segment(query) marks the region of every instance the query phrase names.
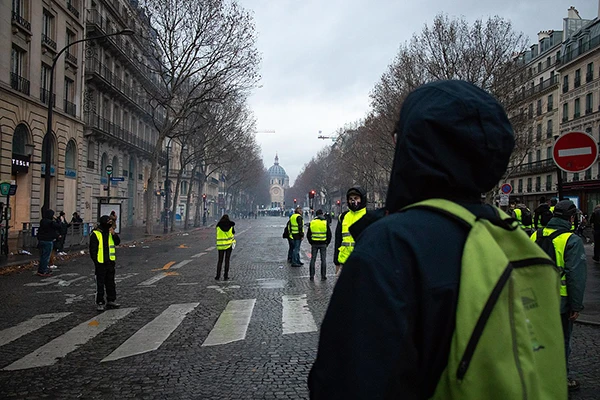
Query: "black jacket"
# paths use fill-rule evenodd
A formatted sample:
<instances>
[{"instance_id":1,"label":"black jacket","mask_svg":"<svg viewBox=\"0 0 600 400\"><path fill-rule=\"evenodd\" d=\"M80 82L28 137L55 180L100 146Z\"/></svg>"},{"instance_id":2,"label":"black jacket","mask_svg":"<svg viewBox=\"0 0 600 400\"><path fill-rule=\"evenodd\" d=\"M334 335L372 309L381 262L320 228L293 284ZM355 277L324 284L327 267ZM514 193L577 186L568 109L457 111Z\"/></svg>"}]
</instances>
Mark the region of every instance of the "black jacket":
<instances>
[{"instance_id":1,"label":"black jacket","mask_svg":"<svg viewBox=\"0 0 600 400\"><path fill-rule=\"evenodd\" d=\"M310 244L314 244L318 245L324 243L321 241L313 241L312 238L312 232L309 225L307 232L307 239ZM327 246L330 244L332 237L332 233L329 224L326 224L327 230L326 235L326 239L325 243ZM314 218L326 221L325 217L321 215L318 215Z\"/></svg>"},{"instance_id":2,"label":"black jacket","mask_svg":"<svg viewBox=\"0 0 600 400\"><path fill-rule=\"evenodd\" d=\"M456 221L434 211L414 209L399 213L401 208L427 198L444 198L458 202L480 217L494 218L496 214L491 206L480 204L480 194L493 188L504 173L514 145L513 132L505 113L497 102L483 91L466 82L446 81L426 85L411 93L404 102L396 129L398 138L386 203L386 215L370 225L361 233L351 230L357 242L339 277L322 324L317 358L308 378L311 399L425 399L431 396L446 365L455 324L455 313L459 289L462 253L468 231Z\"/></svg>"},{"instance_id":3,"label":"black jacket","mask_svg":"<svg viewBox=\"0 0 600 400\"><path fill-rule=\"evenodd\" d=\"M225 232L226 232L231 228L235 226L235 222L231 221L222 220L217 224L217 228L218 227ZM235 227L232 231L233 234L235 234Z\"/></svg>"},{"instance_id":4,"label":"black jacket","mask_svg":"<svg viewBox=\"0 0 600 400\"><path fill-rule=\"evenodd\" d=\"M339 216L338 221L335 232L334 253L333 258L334 264L339 265L338 261L339 251L342 241L342 222L347 214L352 210L346 210ZM348 205L348 199L351 192L359 192L361 199L361 207L357 211L361 209L366 207L367 204L366 191L362 188L358 186L355 186L347 190L346 199ZM366 216L362 216L359 220L355 222L352 226L356 225L356 224ZM356 236L352 233L352 229L350 232L356 241Z\"/></svg>"},{"instance_id":5,"label":"black jacket","mask_svg":"<svg viewBox=\"0 0 600 400\"><path fill-rule=\"evenodd\" d=\"M60 236L61 228L60 224L54 220L54 210L46 210L41 221L40 222L40 226L37 233L37 237L38 241L53 241Z\"/></svg>"},{"instance_id":6,"label":"black jacket","mask_svg":"<svg viewBox=\"0 0 600 400\"><path fill-rule=\"evenodd\" d=\"M101 226L97 229L102 233L103 246L104 258L104 264L114 265L116 263L109 259L109 251L108 238L110 234L109 232L109 228L105 226ZM91 232L90 236L89 251L91 259L97 264L97 258L99 246L99 243L95 233ZM119 245L121 241L119 235L115 233L112 234L115 246Z\"/></svg>"},{"instance_id":7,"label":"black jacket","mask_svg":"<svg viewBox=\"0 0 600 400\"><path fill-rule=\"evenodd\" d=\"M303 225L303 219L302 214L296 214L299 215L299 216L297 220L299 232L295 234L292 235L294 240L302 240L304 236ZM297 213L293 213L290 217L287 222L288 232L292 232L291 225L291 217Z\"/></svg>"}]
</instances>

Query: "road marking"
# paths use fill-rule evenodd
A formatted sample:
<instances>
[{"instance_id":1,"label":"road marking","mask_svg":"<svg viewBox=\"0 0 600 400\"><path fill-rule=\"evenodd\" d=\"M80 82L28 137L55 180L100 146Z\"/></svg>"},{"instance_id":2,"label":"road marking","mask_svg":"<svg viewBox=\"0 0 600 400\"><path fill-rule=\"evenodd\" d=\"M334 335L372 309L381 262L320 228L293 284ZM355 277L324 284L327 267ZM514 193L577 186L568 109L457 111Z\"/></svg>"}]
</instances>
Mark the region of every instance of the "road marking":
<instances>
[{"instance_id":1,"label":"road marking","mask_svg":"<svg viewBox=\"0 0 600 400\"><path fill-rule=\"evenodd\" d=\"M590 147L582 147L580 148L574 148L568 149L558 150L558 156L561 157L573 156L584 155L592 154L592 148Z\"/></svg>"},{"instance_id":2,"label":"road marking","mask_svg":"<svg viewBox=\"0 0 600 400\"><path fill-rule=\"evenodd\" d=\"M282 296L283 309L282 318L283 334L289 334L309 332L314 332L318 330L313 317L308 307L306 294L300 295L286 295Z\"/></svg>"},{"instance_id":3,"label":"road marking","mask_svg":"<svg viewBox=\"0 0 600 400\"><path fill-rule=\"evenodd\" d=\"M135 276L139 274L137 273L128 273L124 274L120 274L115 276L115 283L118 283L124 281L124 280Z\"/></svg>"},{"instance_id":4,"label":"road marking","mask_svg":"<svg viewBox=\"0 0 600 400\"><path fill-rule=\"evenodd\" d=\"M198 282L186 282L182 283L179 283L176 285L181 286L193 285L197 285L200 283Z\"/></svg>"},{"instance_id":5,"label":"road marking","mask_svg":"<svg viewBox=\"0 0 600 400\"><path fill-rule=\"evenodd\" d=\"M196 254L190 257L194 258L198 258L203 255L207 254L206 252L203 252Z\"/></svg>"},{"instance_id":6,"label":"road marking","mask_svg":"<svg viewBox=\"0 0 600 400\"><path fill-rule=\"evenodd\" d=\"M53 313L36 315L36 316L13 327L0 331L0 347L36 330L44 326L67 316L71 314L71 312L64 312L60 313Z\"/></svg>"},{"instance_id":7,"label":"road marking","mask_svg":"<svg viewBox=\"0 0 600 400\"><path fill-rule=\"evenodd\" d=\"M188 246L184 244L182 244L177 247L179 248L188 248Z\"/></svg>"},{"instance_id":8,"label":"road marking","mask_svg":"<svg viewBox=\"0 0 600 400\"><path fill-rule=\"evenodd\" d=\"M26 356L14 362L2 370L18 370L46 366L55 364L59 359L64 357L102 332L110 326L136 309L137 308L123 308L125 309L108 310L70 330L64 334L58 337Z\"/></svg>"},{"instance_id":9,"label":"road marking","mask_svg":"<svg viewBox=\"0 0 600 400\"><path fill-rule=\"evenodd\" d=\"M193 261L194 260L185 260L178 263L178 264L173 266L172 269L178 269L184 266Z\"/></svg>"},{"instance_id":10,"label":"road marking","mask_svg":"<svg viewBox=\"0 0 600 400\"><path fill-rule=\"evenodd\" d=\"M167 270L177 262L174 261L170 261L161 268L157 269L153 269L152 271L156 271Z\"/></svg>"},{"instance_id":11,"label":"road marking","mask_svg":"<svg viewBox=\"0 0 600 400\"><path fill-rule=\"evenodd\" d=\"M73 282L87 278L81 276L77 273L62 273L64 274L55 275L51 277L45 278L37 282L28 283L23 286L27 286L36 287L41 286L45 286L53 284L57 284L61 286L69 286ZM62 277L70 277L75 276L78 277L69 281L60 278Z\"/></svg>"},{"instance_id":12,"label":"road marking","mask_svg":"<svg viewBox=\"0 0 600 400\"><path fill-rule=\"evenodd\" d=\"M227 304L226 308L221 314L202 346L211 346L225 344L245 339L247 330L252 314L256 299L245 299L243 300L235 300L231 301Z\"/></svg>"},{"instance_id":13,"label":"road marking","mask_svg":"<svg viewBox=\"0 0 600 400\"><path fill-rule=\"evenodd\" d=\"M120 346L109 355L100 362L112 361L128 357L153 351L159 348L160 346L172 333L181 323L188 313L192 311L200 303L189 303L187 304L177 304L171 305L157 317L152 321L147 324L130 337Z\"/></svg>"},{"instance_id":14,"label":"road marking","mask_svg":"<svg viewBox=\"0 0 600 400\"><path fill-rule=\"evenodd\" d=\"M217 247L213 246L211 247L210 247L206 249L205 248L205 252L211 251L212 250L216 248Z\"/></svg>"}]
</instances>

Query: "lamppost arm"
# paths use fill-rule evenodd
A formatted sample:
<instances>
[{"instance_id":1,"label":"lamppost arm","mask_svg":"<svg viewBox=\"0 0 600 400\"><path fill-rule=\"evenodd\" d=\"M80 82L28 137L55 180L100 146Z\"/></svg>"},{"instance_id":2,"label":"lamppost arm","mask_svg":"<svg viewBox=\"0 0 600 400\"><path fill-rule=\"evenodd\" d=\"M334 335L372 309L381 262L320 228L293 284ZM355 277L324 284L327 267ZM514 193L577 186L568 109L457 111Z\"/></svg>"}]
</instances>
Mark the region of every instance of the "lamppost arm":
<instances>
[{"instance_id":1,"label":"lamppost arm","mask_svg":"<svg viewBox=\"0 0 600 400\"><path fill-rule=\"evenodd\" d=\"M51 160L50 161L51 155L50 140L52 129L53 105L52 99L54 82L54 69L59 58L67 49L76 44L96 39L100 39L112 36L121 35L132 35L136 32L130 29L125 29L118 32L92 37L80 39L70 43L59 51L54 58L49 72L50 76L47 117L47 126L46 133L43 140L43 144L45 144L44 154L45 158L44 195L44 201L42 209L42 212L50 208Z\"/></svg>"}]
</instances>

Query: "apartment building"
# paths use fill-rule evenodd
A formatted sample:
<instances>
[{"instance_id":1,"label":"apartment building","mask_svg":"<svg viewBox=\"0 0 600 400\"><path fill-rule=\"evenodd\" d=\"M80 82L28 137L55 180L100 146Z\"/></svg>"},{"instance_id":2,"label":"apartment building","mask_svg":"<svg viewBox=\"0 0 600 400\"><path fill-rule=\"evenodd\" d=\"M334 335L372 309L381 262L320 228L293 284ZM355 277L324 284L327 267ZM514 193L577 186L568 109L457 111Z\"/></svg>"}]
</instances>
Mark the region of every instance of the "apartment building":
<instances>
[{"instance_id":1,"label":"apartment building","mask_svg":"<svg viewBox=\"0 0 600 400\"><path fill-rule=\"evenodd\" d=\"M0 51L7 56L0 58L0 181L11 181L17 185L16 195L10 197L11 212L9 225L18 229L30 221L39 221L44 194L45 172L50 173L50 207L56 210L64 210L68 215L77 210L88 220L92 217L91 209L86 208L82 198L78 194L77 188L82 181L82 170L85 166L80 161L84 150L82 112L81 108L84 79L84 47L80 44L70 45L85 36L82 4L75 0L7 0L0 3ZM49 102L53 104L53 123L49 138L51 171L45 171L45 137ZM51 73L54 59L59 55L54 68L53 89L50 93ZM60 53L66 46L70 46L66 52Z\"/></svg>"}]
</instances>

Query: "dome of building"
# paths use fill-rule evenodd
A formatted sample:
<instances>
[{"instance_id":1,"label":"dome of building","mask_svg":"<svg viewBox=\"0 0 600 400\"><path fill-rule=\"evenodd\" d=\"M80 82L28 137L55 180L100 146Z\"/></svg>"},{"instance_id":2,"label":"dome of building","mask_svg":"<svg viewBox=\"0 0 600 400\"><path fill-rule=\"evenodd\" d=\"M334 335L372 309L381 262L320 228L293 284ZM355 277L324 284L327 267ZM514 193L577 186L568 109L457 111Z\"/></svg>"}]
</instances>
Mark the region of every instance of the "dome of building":
<instances>
[{"instance_id":1,"label":"dome of building","mask_svg":"<svg viewBox=\"0 0 600 400\"><path fill-rule=\"evenodd\" d=\"M276 154L274 165L269 168L268 171L269 176L276 176L287 177L287 175L285 169L279 165L279 162L278 157Z\"/></svg>"}]
</instances>

